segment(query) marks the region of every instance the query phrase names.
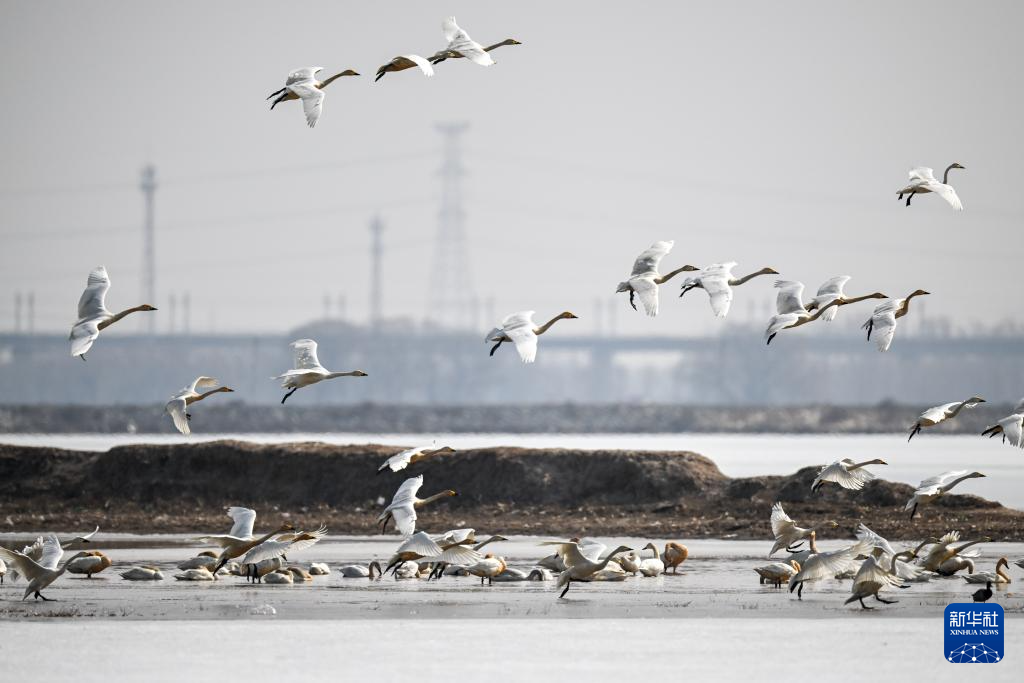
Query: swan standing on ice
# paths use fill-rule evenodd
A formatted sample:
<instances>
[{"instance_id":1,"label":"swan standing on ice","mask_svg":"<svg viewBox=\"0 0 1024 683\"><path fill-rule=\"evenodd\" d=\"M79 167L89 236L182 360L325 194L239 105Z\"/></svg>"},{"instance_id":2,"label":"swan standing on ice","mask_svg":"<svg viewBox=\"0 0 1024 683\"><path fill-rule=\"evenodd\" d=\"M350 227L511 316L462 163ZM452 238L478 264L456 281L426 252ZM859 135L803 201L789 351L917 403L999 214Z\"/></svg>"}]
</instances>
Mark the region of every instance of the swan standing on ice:
<instances>
[{"instance_id":1,"label":"swan standing on ice","mask_svg":"<svg viewBox=\"0 0 1024 683\"><path fill-rule=\"evenodd\" d=\"M513 343L523 363L532 363L536 360L538 336L545 333L556 322L563 319L578 319L576 315L568 311L562 312L538 328L532 319L535 311L524 311L509 315L502 322L501 327L492 329L485 337L485 343L496 342L488 355L493 356L502 343L509 342Z\"/></svg>"},{"instance_id":2,"label":"swan standing on ice","mask_svg":"<svg viewBox=\"0 0 1024 683\"><path fill-rule=\"evenodd\" d=\"M996 562L995 572L989 572L973 573L963 577L967 583L986 583L1007 584L1013 582L1006 570L1008 567L1008 558L1002 557Z\"/></svg>"},{"instance_id":3,"label":"swan standing on ice","mask_svg":"<svg viewBox=\"0 0 1024 683\"><path fill-rule=\"evenodd\" d=\"M773 584L776 588L780 588L782 583L787 582L795 574L800 571L800 563L792 559L787 562L777 562L753 568L759 576L759 583L762 585L766 583Z\"/></svg>"},{"instance_id":4,"label":"swan standing on ice","mask_svg":"<svg viewBox=\"0 0 1024 683\"><path fill-rule=\"evenodd\" d=\"M469 574L481 578L481 587L487 579L488 585L492 585L494 578L506 570L507 566L504 558L496 557L489 553L476 562L466 567Z\"/></svg>"},{"instance_id":5,"label":"swan standing on ice","mask_svg":"<svg viewBox=\"0 0 1024 683\"><path fill-rule=\"evenodd\" d=\"M742 277L733 279L732 270L738 264L734 262L726 262L709 266L701 270L699 275L688 277L682 282L680 297L684 296L690 290L696 288L704 289L708 293L711 307L716 317L724 318L728 314L733 298L733 287L741 285L755 277L762 275L779 274L776 270L766 267Z\"/></svg>"},{"instance_id":6,"label":"swan standing on ice","mask_svg":"<svg viewBox=\"0 0 1024 683\"><path fill-rule=\"evenodd\" d=\"M317 342L310 339L301 339L294 341L290 344L294 354L294 368L278 376L271 378L282 380L282 388L290 389L281 400L282 405L297 389L317 383L321 381L345 376L360 377L367 377L367 373L358 370L347 372L330 372L320 364L317 355Z\"/></svg>"},{"instance_id":7,"label":"swan standing on ice","mask_svg":"<svg viewBox=\"0 0 1024 683\"><path fill-rule=\"evenodd\" d=\"M933 192L939 195L957 211L963 211L962 203L952 186L948 184L948 174L951 169L966 169L958 163L953 163L945 169L942 182L938 182L934 175L933 169L928 167L914 167L909 172L909 184L899 191L898 196L900 201L906 193L906 206L910 206L913 195Z\"/></svg>"},{"instance_id":8,"label":"swan standing on ice","mask_svg":"<svg viewBox=\"0 0 1024 683\"><path fill-rule=\"evenodd\" d=\"M157 311L155 307L145 304L127 309L115 314L108 310L105 305L105 298L111 283L105 267L101 266L90 272L85 290L81 296L78 305L78 319L73 325L69 339L71 343L71 356L85 359L85 355L98 337L101 331L132 313L144 311Z\"/></svg>"},{"instance_id":9,"label":"swan standing on ice","mask_svg":"<svg viewBox=\"0 0 1024 683\"><path fill-rule=\"evenodd\" d=\"M334 75L321 82L316 79L316 74L323 70L323 67L308 67L293 71L289 74L284 87L268 96L267 99L280 95L271 105L271 110L278 104L290 100L301 99L308 126L314 128L322 112L322 106L325 95L323 89L338 78L346 76L360 76L356 71L349 69Z\"/></svg>"},{"instance_id":10,"label":"swan standing on ice","mask_svg":"<svg viewBox=\"0 0 1024 683\"><path fill-rule=\"evenodd\" d=\"M966 400L958 402L953 402L929 408L920 415L916 423L912 426L908 440L909 441L925 427L931 427L945 420L955 418L963 408L973 408L986 400L978 396L974 396Z\"/></svg>"},{"instance_id":11,"label":"swan standing on ice","mask_svg":"<svg viewBox=\"0 0 1024 683\"><path fill-rule=\"evenodd\" d=\"M404 537L414 534L417 518L416 509L442 498L458 496L457 492L450 489L442 491L425 499L418 498L417 494L423 483L423 474L406 480L396 492L391 502L378 517L377 521L382 523L381 533L385 533L388 522L393 520L396 528Z\"/></svg>"},{"instance_id":12,"label":"swan standing on ice","mask_svg":"<svg viewBox=\"0 0 1024 683\"><path fill-rule=\"evenodd\" d=\"M801 541L814 537L819 528L837 528L838 524L833 521L828 521L819 527L801 528L786 514L781 503L776 502L773 506L771 516L771 522L772 532L776 540L768 556L769 558L781 549L786 549L791 551L797 547Z\"/></svg>"},{"instance_id":13,"label":"swan standing on ice","mask_svg":"<svg viewBox=\"0 0 1024 683\"><path fill-rule=\"evenodd\" d=\"M79 552L58 568L63 552L59 541L55 535L51 534L44 539L41 559L37 561L20 552L0 547L0 559L10 563L28 582L22 600L33 594L36 600L51 601L39 592L50 585L66 571L69 563L88 555L84 552Z\"/></svg>"},{"instance_id":14,"label":"swan standing on ice","mask_svg":"<svg viewBox=\"0 0 1024 683\"><path fill-rule=\"evenodd\" d=\"M920 505L930 504L961 482L973 478L979 478L987 476L979 472L955 471L949 471L934 477L929 478L921 482L911 499L906 503L905 510L910 512L910 519L914 518Z\"/></svg>"},{"instance_id":15,"label":"swan standing on ice","mask_svg":"<svg viewBox=\"0 0 1024 683\"><path fill-rule=\"evenodd\" d=\"M634 298L638 295L647 315L653 317L657 315L659 306L658 295L659 285L663 284L679 273L700 270L693 266L685 265L662 276L658 272L658 267L663 257L668 254L674 245L674 240L656 242L649 248L639 255L635 261L629 279L619 283L616 289L616 293L629 292L629 303L633 309L637 310Z\"/></svg>"},{"instance_id":16,"label":"swan standing on ice","mask_svg":"<svg viewBox=\"0 0 1024 683\"><path fill-rule=\"evenodd\" d=\"M88 579L91 579L92 575L99 573L112 565L110 558L100 551L87 551L85 555L74 560L70 560L66 565L66 569L69 573L76 574L85 574Z\"/></svg>"},{"instance_id":17,"label":"swan standing on ice","mask_svg":"<svg viewBox=\"0 0 1024 683\"><path fill-rule=\"evenodd\" d=\"M234 390L225 386L210 390L200 394L195 389L204 389L217 386L218 382L215 378L204 376L199 376L189 385L177 392L165 406L165 410L171 417L175 427L184 435L190 435L190 426L191 414L187 412L187 406L204 399L214 394L224 392L233 392Z\"/></svg>"},{"instance_id":18,"label":"swan standing on ice","mask_svg":"<svg viewBox=\"0 0 1024 683\"><path fill-rule=\"evenodd\" d=\"M996 425L988 427L982 434L991 437L1001 434L1003 443L1009 441L1010 445L1020 448L1024 448L1024 398L1015 407L1010 415L998 421Z\"/></svg>"},{"instance_id":19,"label":"swan standing on ice","mask_svg":"<svg viewBox=\"0 0 1024 683\"><path fill-rule=\"evenodd\" d=\"M666 574L669 569L676 575L678 566L685 562L689 555L687 546L674 542L667 542L664 551L660 558L664 561Z\"/></svg>"},{"instance_id":20,"label":"swan standing on ice","mask_svg":"<svg viewBox=\"0 0 1024 683\"><path fill-rule=\"evenodd\" d=\"M882 303L875 308L871 318L861 327L867 330L867 339L870 340L873 332L875 333L877 347L879 351L887 351L891 346L898 319L904 316L908 313L911 299L917 296L929 295L929 292L918 289L903 299L895 299Z\"/></svg>"},{"instance_id":21,"label":"swan standing on ice","mask_svg":"<svg viewBox=\"0 0 1024 683\"><path fill-rule=\"evenodd\" d=\"M825 482L835 483L846 489L853 490L862 490L863 486L877 477L864 468L869 465L888 465L884 460L877 459L856 463L850 459L846 458L823 467L813 482L811 488L812 492L816 492Z\"/></svg>"},{"instance_id":22,"label":"swan standing on ice","mask_svg":"<svg viewBox=\"0 0 1024 683\"><path fill-rule=\"evenodd\" d=\"M557 542L545 542L541 545L555 545L557 553L562 560L566 568L559 576L556 588L564 588L558 598L564 598L570 587L572 582L585 582L591 580L594 575L605 570L612 558L621 553L629 552L633 549L626 546L618 547L603 559L599 561L587 558L581 551L580 547L577 543L556 541ZM623 571L622 578L626 577Z\"/></svg>"},{"instance_id":23,"label":"swan standing on ice","mask_svg":"<svg viewBox=\"0 0 1024 683\"><path fill-rule=\"evenodd\" d=\"M641 551L650 549L653 553L653 558L645 558L641 557L638 564L638 571L645 577L656 577L661 575L665 570L665 564L660 555L655 545L649 542Z\"/></svg>"},{"instance_id":24,"label":"swan standing on ice","mask_svg":"<svg viewBox=\"0 0 1024 683\"><path fill-rule=\"evenodd\" d=\"M446 454L455 453L454 449L446 446L436 449L425 446L404 450L388 458L378 469L378 473L382 472L386 469L390 469L393 472L398 472L407 468L410 464L414 464L429 458Z\"/></svg>"}]
</instances>

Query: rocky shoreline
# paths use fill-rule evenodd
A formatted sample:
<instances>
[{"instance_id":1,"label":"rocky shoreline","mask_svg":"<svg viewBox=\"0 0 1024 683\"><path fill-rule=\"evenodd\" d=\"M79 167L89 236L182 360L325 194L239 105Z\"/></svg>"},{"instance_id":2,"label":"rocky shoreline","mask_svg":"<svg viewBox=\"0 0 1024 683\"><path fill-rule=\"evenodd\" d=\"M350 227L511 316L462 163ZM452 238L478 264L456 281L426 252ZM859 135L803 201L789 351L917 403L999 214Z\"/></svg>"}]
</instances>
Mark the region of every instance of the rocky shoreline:
<instances>
[{"instance_id":1,"label":"rocky shoreline","mask_svg":"<svg viewBox=\"0 0 1024 683\"><path fill-rule=\"evenodd\" d=\"M771 504L782 500L791 516L806 526L834 519L840 526L835 537L847 537L861 520L891 539L918 539L956 529L968 537L987 535L998 541L1024 541L1024 513L975 496L947 495L910 522L902 507L913 491L905 484L876 480L857 493L828 485L815 495L809 489L818 468L808 467L788 476L729 478L709 459L696 453L595 450L496 448L466 450L395 473L375 473L379 464L398 449L384 446L337 446L319 443L255 444L238 440L189 444L124 446L98 452L0 445L0 530L79 529L98 524L108 532L153 533L207 532L229 526L222 510L229 505L245 505L259 510L260 527L287 520L302 528L326 523L333 533L374 534L381 499L388 501L405 477L426 474L421 497L452 487L460 495L420 510L420 527L433 530L469 526L497 534L620 535L692 538L767 539Z\"/></svg>"}]
</instances>

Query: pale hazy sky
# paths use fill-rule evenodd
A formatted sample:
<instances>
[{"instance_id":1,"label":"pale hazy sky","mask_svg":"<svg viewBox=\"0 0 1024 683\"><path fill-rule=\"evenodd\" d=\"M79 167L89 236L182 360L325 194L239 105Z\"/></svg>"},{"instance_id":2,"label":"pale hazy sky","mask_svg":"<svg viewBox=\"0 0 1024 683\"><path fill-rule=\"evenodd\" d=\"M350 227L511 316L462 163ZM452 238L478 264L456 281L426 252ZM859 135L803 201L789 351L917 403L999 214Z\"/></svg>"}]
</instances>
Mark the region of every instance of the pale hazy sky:
<instances>
[{"instance_id":1,"label":"pale hazy sky","mask_svg":"<svg viewBox=\"0 0 1024 683\"><path fill-rule=\"evenodd\" d=\"M736 260L739 273L769 265L812 288L831 275L850 274L852 293L880 290L899 297L918 287L929 289L928 313L959 320L1020 320L1020 261L1024 253L1020 66L1024 61L1024 7L1018 2L658 3L401 1L397 2L5 2L0 35L0 84L7 95L0 134L0 329L11 329L14 290L35 291L38 329L66 331L89 269L104 263L114 283L107 303L114 309L140 303L140 167L152 160L158 171L158 306L166 307L169 291L191 291L193 329L283 331L321 314L323 295L345 293L351 318L365 319L368 309L368 220L378 209L386 222L386 314L424 317L437 219L440 141L434 122L468 120L466 199L472 277L479 296L494 297L498 313L531 308L541 317L569 307L583 317L576 330L593 330L595 301L616 300L621 333L701 333L740 323L754 305L760 318L774 300L769 277L738 289L734 318L716 321L701 293L678 302L672 285L656 321L634 313L611 294L639 252L658 238L677 240L664 266ZM462 60L441 64L432 80L410 71L372 82L375 68L400 52L430 53L444 46L439 22L450 13L484 45L514 36L524 44L495 51L496 66L485 69ZM310 65L365 74L330 86L318 128L309 131L294 101L269 112L265 100L291 69ZM913 164L942 168L956 160L968 168L951 176L967 210L958 214L936 196L919 197L908 210L894 196ZM852 330L869 313L839 317Z\"/></svg>"}]
</instances>

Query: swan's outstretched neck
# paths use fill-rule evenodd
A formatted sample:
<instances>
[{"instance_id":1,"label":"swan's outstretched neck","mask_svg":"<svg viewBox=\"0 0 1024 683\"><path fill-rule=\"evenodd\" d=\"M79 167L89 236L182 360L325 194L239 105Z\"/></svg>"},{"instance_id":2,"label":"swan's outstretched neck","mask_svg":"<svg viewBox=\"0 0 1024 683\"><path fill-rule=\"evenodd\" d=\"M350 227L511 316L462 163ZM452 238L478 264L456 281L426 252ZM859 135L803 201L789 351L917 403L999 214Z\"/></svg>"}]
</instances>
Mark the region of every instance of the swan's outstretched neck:
<instances>
[{"instance_id":1,"label":"swan's outstretched neck","mask_svg":"<svg viewBox=\"0 0 1024 683\"><path fill-rule=\"evenodd\" d=\"M732 286L737 286L743 284L757 276L771 274L777 274L775 270L766 267L740 278L732 280L728 283Z\"/></svg>"},{"instance_id":2,"label":"swan's outstretched neck","mask_svg":"<svg viewBox=\"0 0 1024 683\"><path fill-rule=\"evenodd\" d=\"M566 311L556 316L543 325L534 330L535 334L540 335L546 332L553 324L562 319L570 319L578 317L570 312Z\"/></svg>"},{"instance_id":3,"label":"swan's outstretched neck","mask_svg":"<svg viewBox=\"0 0 1024 683\"><path fill-rule=\"evenodd\" d=\"M100 331L117 322L132 313L144 311L153 311L157 310L155 307L146 304L127 309L116 314L110 318L98 324L97 327Z\"/></svg>"}]
</instances>

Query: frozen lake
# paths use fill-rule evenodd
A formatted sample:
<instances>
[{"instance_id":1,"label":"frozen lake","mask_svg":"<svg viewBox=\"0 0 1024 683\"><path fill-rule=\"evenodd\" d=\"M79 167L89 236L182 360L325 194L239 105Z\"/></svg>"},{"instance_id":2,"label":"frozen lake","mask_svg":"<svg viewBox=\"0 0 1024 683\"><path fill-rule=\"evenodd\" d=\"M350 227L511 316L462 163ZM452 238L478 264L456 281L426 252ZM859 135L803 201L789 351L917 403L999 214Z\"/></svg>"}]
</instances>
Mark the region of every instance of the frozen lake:
<instances>
[{"instance_id":1,"label":"frozen lake","mask_svg":"<svg viewBox=\"0 0 1024 683\"><path fill-rule=\"evenodd\" d=\"M825 464L846 457L859 461L880 458L890 463L873 469L882 478L916 485L923 479L948 470L965 469L982 471L987 478L969 480L958 486L955 492L976 494L1024 510L1024 452L980 436L931 434L926 431L908 443L905 434L877 435L641 434L437 434L433 435L336 433L318 434L194 434L191 438L161 434L16 434L0 435L0 442L4 443L102 451L118 445L141 443L163 444L230 439L267 443L314 441L336 444L357 444L374 443L399 446L430 444L449 445L457 449L502 446L553 448L657 450L691 450L711 458L725 474L734 477L790 474L804 466Z\"/></svg>"}]
</instances>

